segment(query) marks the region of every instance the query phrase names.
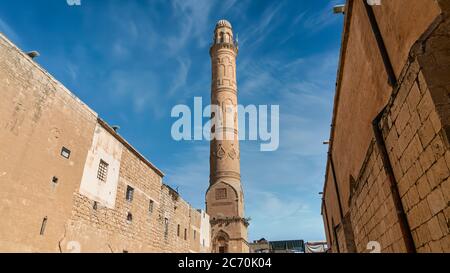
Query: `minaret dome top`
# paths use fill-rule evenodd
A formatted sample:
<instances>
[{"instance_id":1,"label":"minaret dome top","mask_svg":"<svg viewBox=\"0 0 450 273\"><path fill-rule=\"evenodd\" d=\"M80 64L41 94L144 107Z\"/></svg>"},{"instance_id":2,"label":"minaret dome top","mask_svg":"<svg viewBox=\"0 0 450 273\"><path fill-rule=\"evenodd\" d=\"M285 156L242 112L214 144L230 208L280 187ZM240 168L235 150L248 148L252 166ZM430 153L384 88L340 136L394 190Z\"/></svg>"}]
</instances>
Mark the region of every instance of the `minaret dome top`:
<instances>
[{"instance_id":1,"label":"minaret dome top","mask_svg":"<svg viewBox=\"0 0 450 273\"><path fill-rule=\"evenodd\" d=\"M227 27L232 28L231 23L229 21L222 19L223 20L219 20L216 25L216 28L223 27Z\"/></svg>"}]
</instances>

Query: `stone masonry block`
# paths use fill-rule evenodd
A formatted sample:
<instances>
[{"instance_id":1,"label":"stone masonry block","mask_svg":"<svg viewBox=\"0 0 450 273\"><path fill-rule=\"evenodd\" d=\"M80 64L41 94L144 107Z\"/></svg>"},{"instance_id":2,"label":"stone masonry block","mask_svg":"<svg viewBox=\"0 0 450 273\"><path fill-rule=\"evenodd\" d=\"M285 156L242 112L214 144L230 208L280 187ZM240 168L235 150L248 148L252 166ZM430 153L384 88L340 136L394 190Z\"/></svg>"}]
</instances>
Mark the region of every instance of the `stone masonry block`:
<instances>
[{"instance_id":1,"label":"stone masonry block","mask_svg":"<svg viewBox=\"0 0 450 273\"><path fill-rule=\"evenodd\" d=\"M419 103L422 96L421 95L417 81L415 81L407 98L407 102L410 110L415 109Z\"/></svg>"},{"instance_id":2,"label":"stone masonry block","mask_svg":"<svg viewBox=\"0 0 450 273\"><path fill-rule=\"evenodd\" d=\"M449 175L449 170L447 167L444 156L443 158L442 156L430 169L428 173L427 171L428 180L432 189L436 187L442 183Z\"/></svg>"},{"instance_id":3,"label":"stone masonry block","mask_svg":"<svg viewBox=\"0 0 450 273\"><path fill-rule=\"evenodd\" d=\"M427 119L430 113L434 110L434 105L431 96L429 92L426 92L424 96L422 98L417 108L418 113L421 120L423 122Z\"/></svg>"},{"instance_id":4,"label":"stone masonry block","mask_svg":"<svg viewBox=\"0 0 450 273\"><path fill-rule=\"evenodd\" d=\"M443 182L442 181L441 188L442 192L446 201L447 201L447 206L449 206L450 198L450 177Z\"/></svg>"},{"instance_id":5,"label":"stone masonry block","mask_svg":"<svg viewBox=\"0 0 450 273\"><path fill-rule=\"evenodd\" d=\"M418 75L417 81L419 89L422 95L423 94L427 91L427 84L424 76L422 71L420 71Z\"/></svg>"},{"instance_id":6,"label":"stone masonry block","mask_svg":"<svg viewBox=\"0 0 450 273\"><path fill-rule=\"evenodd\" d=\"M430 211L432 215L436 215L445 208L447 204L446 203L442 192L440 188L437 188L432 191L427 197L427 201Z\"/></svg>"},{"instance_id":7,"label":"stone masonry block","mask_svg":"<svg viewBox=\"0 0 450 273\"><path fill-rule=\"evenodd\" d=\"M416 205L420 200L417 188L416 186L412 186L409 190L407 196L408 194L408 200L410 207L412 207Z\"/></svg>"},{"instance_id":8,"label":"stone masonry block","mask_svg":"<svg viewBox=\"0 0 450 273\"><path fill-rule=\"evenodd\" d=\"M417 184L417 188L420 199L422 200L431 192L431 188L430 186L426 175L424 175L418 180Z\"/></svg>"},{"instance_id":9,"label":"stone masonry block","mask_svg":"<svg viewBox=\"0 0 450 273\"><path fill-rule=\"evenodd\" d=\"M436 160L432 146L429 146L425 148L425 149L419 157L419 160L422 167L424 171L426 171L433 165Z\"/></svg>"},{"instance_id":10,"label":"stone masonry block","mask_svg":"<svg viewBox=\"0 0 450 273\"><path fill-rule=\"evenodd\" d=\"M407 103L404 103L401 108L398 116L395 122L395 125L397 129L399 134L401 135L411 116L409 109L409 107Z\"/></svg>"},{"instance_id":11,"label":"stone masonry block","mask_svg":"<svg viewBox=\"0 0 450 273\"><path fill-rule=\"evenodd\" d=\"M429 229L432 240L437 240L444 236L444 234L441 228L438 217L436 215L427 222L428 229Z\"/></svg>"},{"instance_id":12,"label":"stone masonry block","mask_svg":"<svg viewBox=\"0 0 450 273\"><path fill-rule=\"evenodd\" d=\"M419 129L418 134L421 141L423 147L427 147L428 145L435 136L436 134L431 121L430 119L427 119L423 124L421 128Z\"/></svg>"}]
</instances>

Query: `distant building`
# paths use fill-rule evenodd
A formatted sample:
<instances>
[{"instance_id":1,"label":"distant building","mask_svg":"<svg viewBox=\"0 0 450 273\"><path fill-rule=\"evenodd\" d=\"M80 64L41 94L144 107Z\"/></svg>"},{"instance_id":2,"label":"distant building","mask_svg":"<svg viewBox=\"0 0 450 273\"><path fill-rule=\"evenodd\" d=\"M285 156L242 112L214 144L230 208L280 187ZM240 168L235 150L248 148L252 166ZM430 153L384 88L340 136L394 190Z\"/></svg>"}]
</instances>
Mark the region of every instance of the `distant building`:
<instances>
[{"instance_id":1,"label":"distant building","mask_svg":"<svg viewBox=\"0 0 450 273\"><path fill-rule=\"evenodd\" d=\"M319 241L315 242L309 242L305 243L305 253L326 253L328 250L327 242L325 241Z\"/></svg>"},{"instance_id":2,"label":"distant building","mask_svg":"<svg viewBox=\"0 0 450 273\"><path fill-rule=\"evenodd\" d=\"M250 243L250 252L253 253L305 253L305 244L303 240L295 240L273 241L268 241L263 238L252 243Z\"/></svg>"},{"instance_id":3,"label":"distant building","mask_svg":"<svg viewBox=\"0 0 450 273\"><path fill-rule=\"evenodd\" d=\"M269 242L265 239L263 238L259 240L256 240L252 243L249 244L251 253L270 253L270 247Z\"/></svg>"}]
</instances>

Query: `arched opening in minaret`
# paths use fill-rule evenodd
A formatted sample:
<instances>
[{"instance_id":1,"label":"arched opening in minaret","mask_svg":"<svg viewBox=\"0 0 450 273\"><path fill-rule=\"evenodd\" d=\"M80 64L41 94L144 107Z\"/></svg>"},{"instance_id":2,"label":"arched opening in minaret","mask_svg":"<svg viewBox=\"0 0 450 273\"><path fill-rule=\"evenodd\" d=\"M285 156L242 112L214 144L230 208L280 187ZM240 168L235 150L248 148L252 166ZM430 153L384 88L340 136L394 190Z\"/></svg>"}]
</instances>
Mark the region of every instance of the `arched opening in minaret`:
<instances>
[{"instance_id":1,"label":"arched opening in minaret","mask_svg":"<svg viewBox=\"0 0 450 273\"><path fill-rule=\"evenodd\" d=\"M230 239L228 234L223 231L220 231L216 236L213 246L214 248L214 252L217 253L228 253L229 251L229 241Z\"/></svg>"}]
</instances>

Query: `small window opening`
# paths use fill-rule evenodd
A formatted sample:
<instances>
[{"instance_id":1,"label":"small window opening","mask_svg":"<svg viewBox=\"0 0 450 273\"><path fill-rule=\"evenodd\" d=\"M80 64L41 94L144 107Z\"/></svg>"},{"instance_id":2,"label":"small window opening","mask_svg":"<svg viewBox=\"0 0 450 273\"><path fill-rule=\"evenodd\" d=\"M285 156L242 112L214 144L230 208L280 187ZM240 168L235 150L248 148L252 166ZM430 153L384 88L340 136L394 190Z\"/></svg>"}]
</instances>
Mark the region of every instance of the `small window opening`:
<instances>
[{"instance_id":1,"label":"small window opening","mask_svg":"<svg viewBox=\"0 0 450 273\"><path fill-rule=\"evenodd\" d=\"M152 214L154 205L154 201L152 200L150 200L149 203L149 213Z\"/></svg>"},{"instance_id":2,"label":"small window opening","mask_svg":"<svg viewBox=\"0 0 450 273\"><path fill-rule=\"evenodd\" d=\"M71 158L70 157L71 151L65 147L62 147L61 154L61 156L67 159Z\"/></svg>"},{"instance_id":3,"label":"small window opening","mask_svg":"<svg viewBox=\"0 0 450 273\"><path fill-rule=\"evenodd\" d=\"M164 234L166 239L167 239L169 231L169 219L167 218L165 218L164 223Z\"/></svg>"},{"instance_id":4,"label":"small window opening","mask_svg":"<svg viewBox=\"0 0 450 273\"><path fill-rule=\"evenodd\" d=\"M46 227L47 221L48 220L47 216L45 217L44 217L42 222L40 231L40 235L44 235Z\"/></svg>"},{"instance_id":5,"label":"small window opening","mask_svg":"<svg viewBox=\"0 0 450 273\"><path fill-rule=\"evenodd\" d=\"M97 178L101 181L106 182L107 178L107 176L109 164L102 160L100 160L98 171Z\"/></svg>"},{"instance_id":6,"label":"small window opening","mask_svg":"<svg viewBox=\"0 0 450 273\"><path fill-rule=\"evenodd\" d=\"M134 189L133 187L129 186L127 186L126 196L126 200L130 202L132 202L133 201Z\"/></svg>"}]
</instances>

